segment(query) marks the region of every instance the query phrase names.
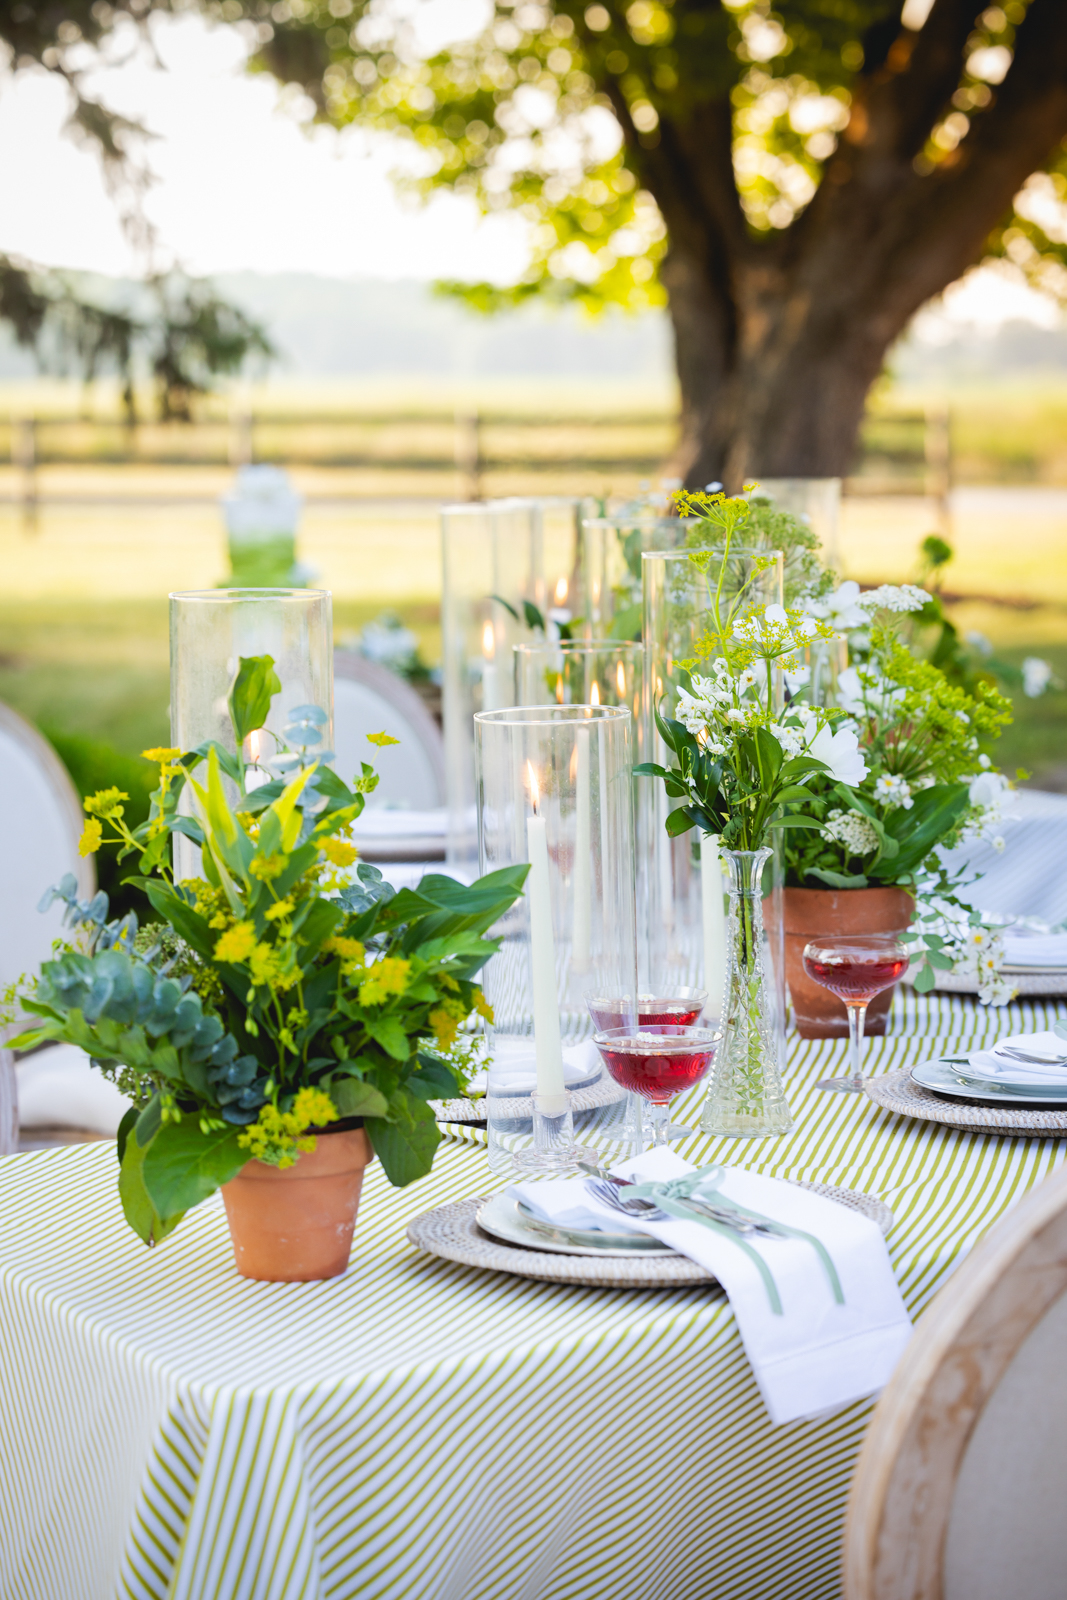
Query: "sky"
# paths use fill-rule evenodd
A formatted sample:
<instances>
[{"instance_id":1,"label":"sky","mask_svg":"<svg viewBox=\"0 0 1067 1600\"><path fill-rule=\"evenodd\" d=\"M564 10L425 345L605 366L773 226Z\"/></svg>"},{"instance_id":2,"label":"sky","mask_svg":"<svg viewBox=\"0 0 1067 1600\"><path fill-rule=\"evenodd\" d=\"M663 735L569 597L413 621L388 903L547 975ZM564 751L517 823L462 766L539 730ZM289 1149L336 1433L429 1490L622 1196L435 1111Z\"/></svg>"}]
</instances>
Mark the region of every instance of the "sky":
<instances>
[{"instance_id":1,"label":"sky","mask_svg":"<svg viewBox=\"0 0 1067 1600\"><path fill-rule=\"evenodd\" d=\"M145 153L156 178L145 207L158 231L163 267L177 260L194 275L243 270L315 272L325 276L429 279L451 277L513 280L525 267L525 225L512 217L480 218L472 202L440 194L425 209L399 199L388 176L399 160L417 158L401 141L307 125L310 106L302 96L288 106L274 79L243 72L247 49L235 30L186 17L155 20L154 34L165 71L139 53L121 65L94 75L90 86L114 109L139 118L157 135ZM0 78L0 249L42 264L117 274L136 273L144 267L126 239L94 157L63 134L69 103L63 84L41 69Z\"/></svg>"},{"instance_id":2,"label":"sky","mask_svg":"<svg viewBox=\"0 0 1067 1600\"><path fill-rule=\"evenodd\" d=\"M481 218L470 201L440 193L424 208L397 195L389 174L398 164L420 159L401 141L309 125L310 105L302 96L289 100L270 77L245 74L246 47L236 30L186 16L154 19L153 31L161 67L142 50L123 48L121 61L94 76L90 87L115 109L143 120L155 135L146 154L156 180L145 203L159 239L157 268L177 263L196 275L249 270L264 272L303 271L328 277L432 280L450 278L514 281L526 264L525 223L508 215ZM44 265L136 276L146 267L125 236L95 157L63 134L69 104L63 84L41 69L0 76L0 249ZM918 318L915 332L922 342L943 343L962 324L990 331L1013 316L1051 327L1060 322L1056 307L1024 286L1010 268L974 272ZM419 10L436 29L435 45L478 24L485 0L436 0Z\"/></svg>"}]
</instances>

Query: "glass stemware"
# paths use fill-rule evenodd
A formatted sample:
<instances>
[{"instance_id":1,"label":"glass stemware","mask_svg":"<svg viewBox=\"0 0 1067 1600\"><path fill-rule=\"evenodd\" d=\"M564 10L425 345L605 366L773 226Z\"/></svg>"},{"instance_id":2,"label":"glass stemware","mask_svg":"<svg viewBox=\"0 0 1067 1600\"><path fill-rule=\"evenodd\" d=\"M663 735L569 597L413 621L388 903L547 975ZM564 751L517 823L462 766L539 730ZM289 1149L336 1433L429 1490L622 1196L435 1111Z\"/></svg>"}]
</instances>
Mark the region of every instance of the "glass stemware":
<instances>
[{"instance_id":1,"label":"glass stemware","mask_svg":"<svg viewBox=\"0 0 1067 1600\"><path fill-rule=\"evenodd\" d=\"M832 1092L862 1092L864 1082L861 1066L866 1008L876 994L896 983L907 969L909 962L908 946L895 933L864 935L847 935L810 942L803 950L803 964L808 977L839 997L846 1006L849 1024L849 1076L820 1080L815 1087Z\"/></svg>"},{"instance_id":2,"label":"glass stemware","mask_svg":"<svg viewBox=\"0 0 1067 1600\"><path fill-rule=\"evenodd\" d=\"M665 986L654 993L634 993L602 985L588 988L585 997L590 1016L598 1029L603 1030L618 1028L630 1024L635 1016L639 1026L656 1025L687 1027L698 1023L707 1000L707 989L690 986Z\"/></svg>"},{"instance_id":3,"label":"glass stemware","mask_svg":"<svg viewBox=\"0 0 1067 1600\"><path fill-rule=\"evenodd\" d=\"M712 1064L721 1034L718 1029L695 1027L678 1027L656 1024L604 1029L595 1034L595 1042L610 1076L621 1086L641 1097L649 1105L652 1125L652 1146L666 1146L670 1135L670 1105L673 1098L703 1078Z\"/></svg>"}]
</instances>

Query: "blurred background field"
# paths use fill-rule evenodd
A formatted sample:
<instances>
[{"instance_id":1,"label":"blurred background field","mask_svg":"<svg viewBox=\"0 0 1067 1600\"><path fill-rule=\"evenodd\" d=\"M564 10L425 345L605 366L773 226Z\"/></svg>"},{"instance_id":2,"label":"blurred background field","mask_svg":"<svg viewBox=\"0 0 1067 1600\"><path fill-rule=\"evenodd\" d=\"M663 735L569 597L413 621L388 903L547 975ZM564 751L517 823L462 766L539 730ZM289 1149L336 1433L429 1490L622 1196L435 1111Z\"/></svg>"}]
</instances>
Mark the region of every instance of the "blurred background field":
<instances>
[{"instance_id":1,"label":"blurred background field","mask_svg":"<svg viewBox=\"0 0 1067 1600\"><path fill-rule=\"evenodd\" d=\"M542 379L461 382L438 379L285 380L205 402L203 425L125 428L106 388L85 399L71 383L10 381L0 390L0 417L84 417L61 427L39 422L37 460L0 464L0 696L48 732L83 788L94 786L99 742L129 757L168 738L167 591L213 586L228 570L219 498L233 484L233 456L249 449L247 415L260 416L253 454L284 461L305 500L299 554L333 593L337 639L351 644L364 624L389 607L414 631L425 663L439 661L439 505L470 493L473 469L482 495L540 492L632 495L668 455L674 433L672 399L667 383ZM945 405L947 393L903 387L878 395L844 501L838 562L842 574L869 583L917 578L919 542L932 531L946 535L956 552L943 577L951 615L962 631L980 631L1009 664L1035 654L1050 660L1059 681L1067 680L1067 383L964 385L951 402L951 488L930 464L925 417ZM1036 701L1019 696L1015 723L1001 744L1004 767L1023 767L1045 786L1067 787L1067 694L1055 688ZM462 455L465 421L475 413L505 420L482 424L477 464ZM101 461L130 452L149 460ZM83 459L53 461L49 451Z\"/></svg>"}]
</instances>

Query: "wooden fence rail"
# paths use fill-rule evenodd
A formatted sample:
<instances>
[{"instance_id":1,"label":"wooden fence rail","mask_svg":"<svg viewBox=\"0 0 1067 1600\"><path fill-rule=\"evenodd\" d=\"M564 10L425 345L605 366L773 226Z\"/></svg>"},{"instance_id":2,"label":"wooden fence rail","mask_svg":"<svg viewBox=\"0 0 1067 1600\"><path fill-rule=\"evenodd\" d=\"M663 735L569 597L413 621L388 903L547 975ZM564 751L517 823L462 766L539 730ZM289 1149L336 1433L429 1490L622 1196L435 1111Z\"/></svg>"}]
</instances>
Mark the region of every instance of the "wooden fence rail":
<instances>
[{"instance_id":1,"label":"wooden fence rail","mask_svg":"<svg viewBox=\"0 0 1067 1600\"><path fill-rule=\"evenodd\" d=\"M656 476L670 456L676 439L676 418L664 413L606 415L530 415L495 411L286 414L235 408L231 413L186 423L129 425L122 420L50 415L0 420L0 461L6 453L16 471L19 500L31 515L39 499L38 469L54 465L236 467L252 462L458 475L462 496L482 499L488 475L520 471L540 478L570 472ZM942 408L922 414L876 414L867 419L849 487L853 493L926 493L946 502L951 479L951 418Z\"/></svg>"}]
</instances>

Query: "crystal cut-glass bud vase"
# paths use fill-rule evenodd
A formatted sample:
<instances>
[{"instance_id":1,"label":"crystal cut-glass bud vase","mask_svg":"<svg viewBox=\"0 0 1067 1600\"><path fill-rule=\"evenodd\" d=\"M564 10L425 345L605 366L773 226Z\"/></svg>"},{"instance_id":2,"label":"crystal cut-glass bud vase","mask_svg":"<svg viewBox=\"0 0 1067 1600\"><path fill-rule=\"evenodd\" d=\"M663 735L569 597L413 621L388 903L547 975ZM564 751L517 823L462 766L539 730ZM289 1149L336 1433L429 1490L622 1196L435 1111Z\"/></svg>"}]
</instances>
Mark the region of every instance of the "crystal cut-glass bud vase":
<instances>
[{"instance_id":1,"label":"crystal cut-glass bud vase","mask_svg":"<svg viewBox=\"0 0 1067 1600\"><path fill-rule=\"evenodd\" d=\"M727 972L722 1036L713 1069L711 1084L699 1123L703 1132L715 1135L758 1138L785 1134L793 1125L781 1078L782 1030L771 973L766 968L761 882L763 866L773 853L767 847L754 851L719 851L728 868L730 901L727 929Z\"/></svg>"}]
</instances>

